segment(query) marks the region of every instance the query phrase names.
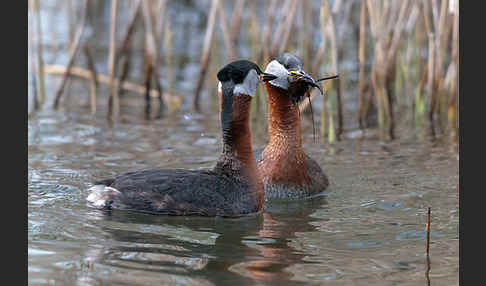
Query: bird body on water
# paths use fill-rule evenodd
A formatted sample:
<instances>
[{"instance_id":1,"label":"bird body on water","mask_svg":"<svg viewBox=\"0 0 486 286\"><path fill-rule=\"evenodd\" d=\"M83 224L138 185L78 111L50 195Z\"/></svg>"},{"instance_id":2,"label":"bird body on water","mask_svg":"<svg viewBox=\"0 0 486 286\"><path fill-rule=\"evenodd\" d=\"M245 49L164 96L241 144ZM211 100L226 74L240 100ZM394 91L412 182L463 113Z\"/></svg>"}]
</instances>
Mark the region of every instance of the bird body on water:
<instances>
[{"instance_id":1,"label":"bird body on water","mask_svg":"<svg viewBox=\"0 0 486 286\"><path fill-rule=\"evenodd\" d=\"M105 209L119 209L166 215L190 215L234 217L258 212L263 208L264 196L263 184L259 175L257 165L252 153L251 136L249 125L250 104L259 81L267 81L277 78L271 74L262 72L256 64L245 60L239 60L231 63L222 68L217 75L222 92L220 99L220 117L222 128L222 137L223 145L221 154L214 168L209 170L189 170L181 169L149 170L130 172L111 179L99 181L90 189L90 193L87 199L92 206Z\"/></svg>"},{"instance_id":2,"label":"bird body on water","mask_svg":"<svg viewBox=\"0 0 486 286\"><path fill-rule=\"evenodd\" d=\"M322 192L329 186L329 180L318 163L304 152L302 145L299 107L296 103L303 98L310 87L318 87L314 79L303 70L301 58L289 53L285 53L280 55L268 64L265 71L278 76L278 78L264 83L267 94L269 106L268 124L269 142L265 147L254 151L254 155L258 164L264 185L266 199L295 199L308 197Z\"/></svg>"}]
</instances>

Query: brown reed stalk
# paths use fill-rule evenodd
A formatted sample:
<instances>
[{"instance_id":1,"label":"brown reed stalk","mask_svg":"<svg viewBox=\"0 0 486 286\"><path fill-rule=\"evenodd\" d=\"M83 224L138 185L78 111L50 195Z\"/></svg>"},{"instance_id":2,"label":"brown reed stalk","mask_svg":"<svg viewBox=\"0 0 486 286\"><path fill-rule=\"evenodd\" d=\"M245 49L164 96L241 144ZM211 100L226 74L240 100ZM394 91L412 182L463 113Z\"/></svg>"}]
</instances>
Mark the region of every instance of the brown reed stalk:
<instances>
[{"instance_id":1,"label":"brown reed stalk","mask_svg":"<svg viewBox=\"0 0 486 286\"><path fill-rule=\"evenodd\" d=\"M430 241L431 221L431 209L432 208L428 207L427 215L426 234L426 270L425 275L429 286L430 284L430 279L429 275L430 269L430 254L429 256L430 250Z\"/></svg>"},{"instance_id":2,"label":"brown reed stalk","mask_svg":"<svg viewBox=\"0 0 486 286\"><path fill-rule=\"evenodd\" d=\"M84 53L87 60L87 64L90 71L90 103L92 116L96 113L96 92L98 84L96 79L97 77L97 73L93 58L88 45L87 42L84 46Z\"/></svg>"},{"instance_id":3,"label":"brown reed stalk","mask_svg":"<svg viewBox=\"0 0 486 286\"><path fill-rule=\"evenodd\" d=\"M276 8L279 1L275 0L268 0L264 3L266 8L265 11L267 14L265 18L265 22L261 42L266 44L261 44L260 56L259 54L258 62L269 61L271 52L272 40L271 36L274 19Z\"/></svg>"},{"instance_id":4,"label":"brown reed stalk","mask_svg":"<svg viewBox=\"0 0 486 286\"><path fill-rule=\"evenodd\" d=\"M237 36L239 32L241 23L241 16L244 9L245 1L246 0L237 0L234 6L233 13L231 17L232 21L231 20L230 35L230 39L234 45L235 41L239 38Z\"/></svg>"},{"instance_id":5,"label":"brown reed stalk","mask_svg":"<svg viewBox=\"0 0 486 286\"><path fill-rule=\"evenodd\" d=\"M320 51L322 51L322 55L324 54L325 46L326 46L327 30L328 12L328 8L327 1L323 0L320 9L320 20L321 40ZM328 97L326 92L322 98L322 106L320 122L320 128L321 138L325 139L327 136L328 127L327 112L327 105ZM320 63L320 59L318 57L319 61Z\"/></svg>"},{"instance_id":6,"label":"brown reed stalk","mask_svg":"<svg viewBox=\"0 0 486 286\"><path fill-rule=\"evenodd\" d=\"M39 106L42 105L45 99L45 87L44 64L43 58L42 37L41 21L40 10L40 4L39 0L34 0L30 3L32 4L33 15L35 23L35 31L37 42L37 78L38 83L37 88L38 102Z\"/></svg>"},{"instance_id":7,"label":"brown reed stalk","mask_svg":"<svg viewBox=\"0 0 486 286\"><path fill-rule=\"evenodd\" d=\"M428 69L427 90L429 106L428 111L429 130L429 134L433 139L435 136L434 116L435 104L436 104L435 100L434 91L435 93L434 86L434 65L435 55L434 57L435 48L434 33L429 33L428 36Z\"/></svg>"},{"instance_id":8,"label":"brown reed stalk","mask_svg":"<svg viewBox=\"0 0 486 286\"><path fill-rule=\"evenodd\" d=\"M221 2L218 2L218 6L217 7L219 17L221 32L222 30L223 41L226 48L226 50L228 54L228 61L232 61L236 59L237 56L234 51L234 47L230 32L228 30L228 23L226 20L225 14L224 13L224 9Z\"/></svg>"},{"instance_id":9,"label":"brown reed stalk","mask_svg":"<svg viewBox=\"0 0 486 286\"><path fill-rule=\"evenodd\" d=\"M136 21L140 5L140 0L136 0L132 2L131 1L132 5L131 12L128 18L126 29L123 40L122 39L121 44L116 53L115 66L122 65L121 71L119 74L120 82L124 82L128 74L130 66L130 60L131 56L130 51ZM118 96L120 96L123 89L118 89L119 93L117 92Z\"/></svg>"},{"instance_id":10,"label":"brown reed stalk","mask_svg":"<svg viewBox=\"0 0 486 286\"><path fill-rule=\"evenodd\" d=\"M114 85L115 69L115 62L116 40L116 30L117 22L116 24L117 16L117 12L118 0L111 0L110 17L110 38L108 61L108 72L110 80L108 86L108 107L107 118L110 119L112 118L112 111L114 103L116 103L114 108L118 108L118 96L114 92L116 88Z\"/></svg>"},{"instance_id":11,"label":"brown reed stalk","mask_svg":"<svg viewBox=\"0 0 486 286\"><path fill-rule=\"evenodd\" d=\"M256 14L258 2L253 1L249 4L248 11L248 16L246 25L248 26L247 31L247 35L249 40L250 54L250 59L255 60L259 65L258 54L262 50L258 49L260 31L258 21ZM261 92L261 86L260 89L258 87L255 93L254 98L251 103L251 121L256 123L259 118L260 118L259 114L266 113L266 102Z\"/></svg>"},{"instance_id":12,"label":"brown reed stalk","mask_svg":"<svg viewBox=\"0 0 486 286\"><path fill-rule=\"evenodd\" d=\"M68 0L64 3L66 3L67 14L68 22L68 27L69 47L69 51L71 50L73 41L74 39L74 26L73 17L74 13L73 8L73 0Z\"/></svg>"},{"instance_id":13,"label":"brown reed stalk","mask_svg":"<svg viewBox=\"0 0 486 286\"><path fill-rule=\"evenodd\" d=\"M162 96L163 92L162 86L160 81L159 70L160 66L158 64L159 55L158 51L160 50L159 42L157 39L161 37L162 31L158 31L159 34L156 34L157 30L156 24L163 20L165 11L165 4L163 5L159 1L158 10L153 8L155 2L148 2L144 1L142 4L142 12L145 30L145 44L144 48L145 56L145 68L146 102L145 115L148 120L150 117L151 106L149 92L151 83L155 84L157 90L159 95L158 99L159 103L159 109L156 118L162 118L164 108L164 101ZM158 12L160 15L153 15ZM152 3L152 7L148 6Z\"/></svg>"},{"instance_id":14,"label":"brown reed stalk","mask_svg":"<svg viewBox=\"0 0 486 286\"><path fill-rule=\"evenodd\" d=\"M359 126L360 129L363 129L364 126L363 121L364 119L363 96L365 80L364 70L365 64L365 47L366 25L366 2L362 0L360 14L359 39L359 75L358 98L358 110L357 114Z\"/></svg>"},{"instance_id":15,"label":"brown reed stalk","mask_svg":"<svg viewBox=\"0 0 486 286\"><path fill-rule=\"evenodd\" d=\"M300 24L298 36L299 37L298 44L300 53L300 57L301 57L304 63L308 64L310 55L310 41L312 38L309 32L310 31L312 15L311 16L312 11L309 6L309 1L300 1L300 5L301 17L298 17L298 23Z\"/></svg>"},{"instance_id":16,"label":"brown reed stalk","mask_svg":"<svg viewBox=\"0 0 486 286\"><path fill-rule=\"evenodd\" d=\"M288 0L283 3L283 6L281 1L278 1L281 6L280 12L277 17L276 20L279 24L276 30L270 37L271 40L266 44L270 45L269 50L269 57L272 58L276 57L282 40L282 36L284 32L285 26L283 23L285 23L285 18L288 17L289 11L290 6L293 0Z\"/></svg>"},{"instance_id":17,"label":"brown reed stalk","mask_svg":"<svg viewBox=\"0 0 486 286\"><path fill-rule=\"evenodd\" d=\"M451 83L449 88L449 92L448 115L449 127L452 132L453 139L457 141L456 116L457 109L456 106L457 97L458 71L459 59L458 55L459 39L459 21L458 4L458 0L456 0L456 5L453 9L454 16L453 17L453 27L452 50L452 60L451 64L453 71L453 75L451 78Z\"/></svg>"},{"instance_id":18,"label":"brown reed stalk","mask_svg":"<svg viewBox=\"0 0 486 286\"><path fill-rule=\"evenodd\" d=\"M170 23L167 18L167 22L165 26L164 37L164 47L165 53L164 57L165 61L166 71L165 73L167 78L168 87L167 89L169 94L171 94L173 89L174 83L174 77L172 71L173 60L172 55L172 37L173 39Z\"/></svg>"},{"instance_id":19,"label":"brown reed stalk","mask_svg":"<svg viewBox=\"0 0 486 286\"><path fill-rule=\"evenodd\" d=\"M288 45L289 41L290 33L292 29L293 24L293 20L294 20L297 8L297 3L299 3L295 0L292 0L292 2L290 2L289 9L285 15L286 16L284 26L284 31L281 39L277 38L276 38L274 43L275 45L275 51L279 50L278 51L279 54L282 53L287 50Z\"/></svg>"},{"instance_id":20,"label":"brown reed stalk","mask_svg":"<svg viewBox=\"0 0 486 286\"><path fill-rule=\"evenodd\" d=\"M367 0L367 8L369 16L372 39L375 41L373 63L371 79L378 106L378 114L382 137L384 139L394 139L394 127L393 104L391 96L391 82L395 79L396 55L399 45L403 40L403 33L408 16L410 12L408 0L396 2L379 2Z\"/></svg>"},{"instance_id":21,"label":"brown reed stalk","mask_svg":"<svg viewBox=\"0 0 486 286\"><path fill-rule=\"evenodd\" d=\"M450 26L446 24L449 17L447 17L448 11L448 0L442 0L441 3L440 13L435 27L436 35L435 42L435 55L436 57L434 63L434 83L435 91L434 95L435 107L434 111L437 117L440 118L441 112L441 95L445 89L444 82L443 65L444 61L443 61L446 50L446 45L445 41L449 33L447 33L447 27ZM438 126L441 127L440 120Z\"/></svg>"},{"instance_id":22,"label":"brown reed stalk","mask_svg":"<svg viewBox=\"0 0 486 286\"><path fill-rule=\"evenodd\" d=\"M154 31L156 42L159 43L162 41L162 34L166 32L167 31L166 26L166 24L170 24L169 20L165 17L165 13L167 4L167 0L159 0L156 4L157 7L154 10L158 13L157 15L153 17L154 23Z\"/></svg>"},{"instance_id":23,"label":"brown reed stalk","mask_svg":"<svg viewBox=\"0 0 486 286\"><path fill-rule=\"evenodd\" d=\"M206 77L209 62L211 41L213 36L215 19L219 0L212 0L212 2L209 14L207 26L206 27L206 31L204 39L203 49L201 54L200 67L200 72L199 77L194 96L193 104L193 108L196 112L200 112L200 93L204 85L204 81Z\"/></svg>"},{"instance_id":24,"label":"brown reed stalk","mask_svg":"<svg viewBox=\"0 0 486 286\"><path fill-rule=\"evenodd\" d=\"M339 77L334 84L333 81L333 87L335 83L338 122L336 130L334 130L334 120L333 116L334 110L333 98L330 96L330 103L331 107L329 111L329 129L329 142L333 144L334 139L339 140L342 133L342 126L343 122L342 113L341 97L340 92L340 82ZM330 43L331 72L334 74L338 74L338 50L336 38L336 31L334 23L334 15L329 13L329 7L327 1L328 0L324 0L328 21L327 27Z\"/></svg>"},{"instance_id":25,"label":"brown reed stalk","mask_svg":"<svg viewBox=\"0 0 486 286\"><path fill-rule=\"evenodd\" d=\"M68 71L66 66L58 65L45 65L45 70L46 74L64 76L67 72L70 76L74 76L89 80L91 79L91 71L87 69L79 67L74 66ZM116 78L114 80L114 84L118 84L122 88L128 91L143 95L147 94L145 86L135 83L127 81L121 82ZM101 83L108 85L110 81L109 76L102 74L97 73L96 82ZM151 98L159 98L159 92L155 89L150 89L149 93ZM169 101L169 95L166 93L163 94L165 101ZM173 96L179 98L180 95Z\"/></svg>"},{"instance_id":26,"label":"brown reed stalk","mask_svg":"<svg viewBox=\"0 0 486 286\"><path fill-rule=\"evenodd\" d=\"M426 233L426 252L427 256L429 256L430 244L430 240L431 222L431 209L432 208L428 207L427 216Z\"/></svg>"},{"instance_id":27,"label":"brown reed stalk","mask_svg":"<svg viewBox=\"0 0 486 286\"><path fill-rule=\"evenodd\" d=\"M83 7L81 11L80 22L77 29L70 51L69 59L67 67L66 72L57 91L55 100L54 105L54 109L57 109L59 105L60 99L63 93L71 67L73 66L75 58L80 46L80 40L82 35L84 31L87 13L88 5L88 1L84 0Z\"/></svg>"},{"instance_id":28,"label":"brown reed stalk","mask_svg":"<svg viewBox=\"0 0 486 286\"><path fill-rule=\"evenodd\" d=\"M32 77L32 86L33 97L32 95L33 103L33 110L37 110L39 107L37 87L37 81L36 79L37 75L37 71L35 63L35 50L33 30L33 20L29 21L28 22L28 35L29 49L31 54L30 69L30 73ZM33 0L29 0L28 3L28 7L31 17L28 18L32 20L34 12L33 9Z\"/></svg>"}]
</instances>

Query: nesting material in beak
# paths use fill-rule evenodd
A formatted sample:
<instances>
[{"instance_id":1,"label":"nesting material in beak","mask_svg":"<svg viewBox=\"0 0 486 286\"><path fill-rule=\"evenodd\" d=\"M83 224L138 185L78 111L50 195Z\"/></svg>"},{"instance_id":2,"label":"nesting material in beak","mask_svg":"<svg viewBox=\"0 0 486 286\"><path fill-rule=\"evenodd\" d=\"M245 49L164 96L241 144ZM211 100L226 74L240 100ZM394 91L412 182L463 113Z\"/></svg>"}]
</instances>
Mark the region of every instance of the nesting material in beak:
<instances>
[{"instance_id":1,"label":"nesting material in beak","mask_svg":"<svg viewBox=\"0 0 486 286\"><path fill-rule=\"evenodd\" d=\"M289 75L293 80L294 81L304 82L311 86L311 87L315 87L318 88L322 96L323 94L323 92L321 88L314 79L310 75L303 71L291 71L290 70Z\"/></svg>"}]
</instances>

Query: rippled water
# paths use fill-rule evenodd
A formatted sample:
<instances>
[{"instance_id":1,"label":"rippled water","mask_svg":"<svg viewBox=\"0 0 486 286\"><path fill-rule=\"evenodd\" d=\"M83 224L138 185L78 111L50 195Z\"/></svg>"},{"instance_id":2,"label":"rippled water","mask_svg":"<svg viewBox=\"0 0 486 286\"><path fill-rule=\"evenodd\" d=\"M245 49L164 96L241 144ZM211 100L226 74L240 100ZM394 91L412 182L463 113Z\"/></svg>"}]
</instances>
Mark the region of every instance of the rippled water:
<instances>
[{"instance_id":1,"label":"rippled water","mask_svg":"<svg viewBox=\"0 0 486 286\"><path fill-rule=\"evenodd\" d=\"M135 170L158 168L182 168L195 169L212 167L220 153L220 135L217 111L210 112L203 91L203 114L187 113L193 94L186 94L181 111L159 120L143 121L143 102L140 96L132 95L132 103L122 98L120 118L111 125L106 121L106 91L101 85L98 91L99 108L95 117L90 116L89 107L81 107L90 99L87 81L75 88L75 81L68 82L60 111L51 111L53 96L60 84L59 77L46 76L47 99L43 111L33 114L28 120L28 285L173 285L284 285L313 284L344 285L430 285L457 285L459 276L459 172L457 156L452 147L440 142L431 143L423 140L408 126L397 126L397 141L381 143L370 129L362 141L355 130L356 93L346 90L343 95L346 136L334 145L313 142L311 122L303 120L304 146L308 154L317 160L332 181L326 196L290 203L266 203L263 214L238 219L169 217L114 210L109 212L92 209L86 205L87 190L93 181ZM174 31L175 90L193 90L198 70L207 5L200 1L168 1L168 11ZM45 64L67 64L69 40L65 1L41 1ZM109 23L109 2L94 1L87 30L99 72L106 73ZM432 207L432 226L430 252L430 271L426 277L425 228L427 207ZM254 148L262 147L266 140L263 121L252 125ZM133 58L134 67L129 78L142 83L142 58L139 50ZM128 12L122 0L119 17L122 23ZM248 55L249 49L243 40L240 44L242 56ZM350 60L343 63L342 68L357 63ZM316 116L319 112L319 100L315 100ZM77 59L76 65L83 65L83 57ZM343 72L358 74L356 69ZM30 84L29 99L34 95Z\"/></svg>"},{"instance_id":2,"label":"rippled water","mask_svg":"<svg viewBox=\"0 0 486 286\"><path fill-rule=\"evenodd\" d=\"M239 219L169 217L114 210L109 212L92 209L86 205L87 190L93 181L131 170L154 168L210 168L218 158L220 137L216 113L201 115L181 112L156 121L141 120L142 108L132 107L125 117L110 126L101 111L94 119L86 108L74 111L42 111L28 120L28 285L153 285L157 284L216 285L224 284L241 285L267 284L294 285L303 283L341 285L427 285L425 249L425 227L427 206L432 208L431 254L429 280L432 285L457 285L459 275L459 231L458 160L448 146L440 143L429 143L399 135L400 140L390 143L381 143L370 134L366 140L353 139L352 132L342 141L331 146L313 142L311 124L304 119L304 145L309 155L317 160L332 180L327 196L290 203L267 203L263 214ZM265 137L253 136L254 148L264 145Z\"/></svg>"}]
</instances>

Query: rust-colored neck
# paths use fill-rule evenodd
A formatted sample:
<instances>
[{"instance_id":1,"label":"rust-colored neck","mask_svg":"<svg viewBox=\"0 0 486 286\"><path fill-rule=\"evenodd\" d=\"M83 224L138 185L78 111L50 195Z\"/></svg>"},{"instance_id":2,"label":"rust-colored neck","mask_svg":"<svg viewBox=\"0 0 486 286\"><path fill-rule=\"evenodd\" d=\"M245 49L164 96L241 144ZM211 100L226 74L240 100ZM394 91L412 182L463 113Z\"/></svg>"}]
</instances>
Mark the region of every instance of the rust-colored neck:
<instances>
[{"instance_id":1,"label":"rust-colored neck","mask_svg":"<svg viewBox=\"0 0 486 286\"><path fill-rule=\"evenodd\" d=\"M251 96L244 94L233 94L231 130L230 131L230 142L224 142L225 148L227 151L231 151L232 153L242 164L251 169L256 170L256 162L252 153L250 123L250 112Z\"/></svg>"},{"instance_id":2,"label":"rust-colored neck","mask_svg":"<svg viewBox=\"0 0 486 286\"><path fill-rule=\"evenodd\" d=\"M292 148L301 149L301 137L300 114L299 115L298 105L293 105L287 90L276 87L266 82L265 87L267 92L267 96L269 104L269 118L268 122L269 136L269 144Z\"/></svg>"},{"instance_id":3,"label":"rust-colored neck","mask_svg":"<svg viewBox=\"0 0 486 286\"><path fill-rule=\"evenodd\" d=\"M222 121L223 129L223 158L236 158L242 164L242 174L247 178L250 185L250 192L255 200L255 207L254 211L258 211L262 209L264 200L264 188L252 150L251 142L250 119L250 112L251 96L244 94L234 94L232 100L230 114L224 117L231 122L226 122ZM229 111L225 109L224 112Z\"/></svg>"},{"instance_id":4,"label":"rust-colored neck","mask_svg":"<svg viewBox=\"0 0 486 286\"><path fill-rule=\"evenodd\" d=\"M300 185L307 184L311 181L307 171L306 156L301 145L301 137L300 116L298 106L292 104L288 91L274 86L268 83L265 83L269 105L269 117L268 121L269 129L269 141L262 154L262 160L259 167L264 183L281 184L295 184Z\"/></svg>"}]
</instances>

